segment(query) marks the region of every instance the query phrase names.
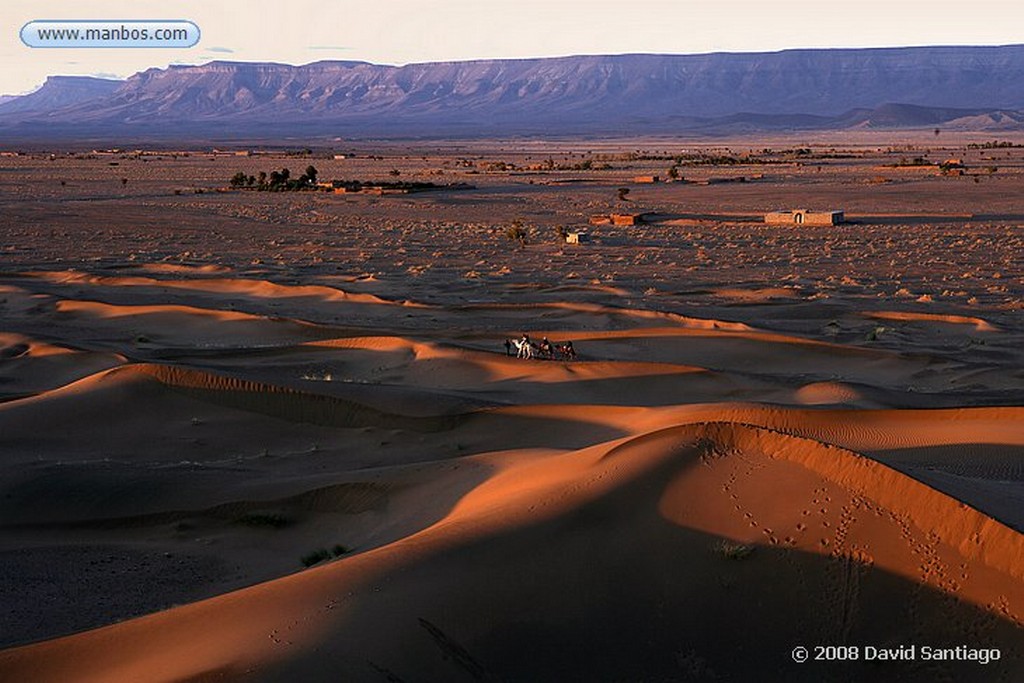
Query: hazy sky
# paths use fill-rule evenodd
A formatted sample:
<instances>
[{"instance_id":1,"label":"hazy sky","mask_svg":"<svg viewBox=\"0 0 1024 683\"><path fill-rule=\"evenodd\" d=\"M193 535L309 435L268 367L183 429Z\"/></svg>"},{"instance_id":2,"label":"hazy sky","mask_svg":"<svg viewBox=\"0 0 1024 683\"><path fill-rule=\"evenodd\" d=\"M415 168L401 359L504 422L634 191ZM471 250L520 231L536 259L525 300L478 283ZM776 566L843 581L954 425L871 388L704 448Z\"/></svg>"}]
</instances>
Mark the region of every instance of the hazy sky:
<instances>
[{"instance_id":1,"label":"hazy sky","mask_svg":"<svg viewBox=\"0 0 1024 683\"><path fill-rule=\"evenodd\" d=\"M51 74L124 77L147 67L204 63L211 60L274 61L297 64L330 59L357 60L393 64L427 61L640 52L677 53L778 50L788 48L929 45L988 45L1024 43L1024 3L1017 0L335 0L0 0L3 31L0 41L0 93L22 93L35 88ZM31 49L20 43L19 29L33 19L189 19L201 27L202 39L196 47L183 49Z\"/></svg>"}]
</instances>

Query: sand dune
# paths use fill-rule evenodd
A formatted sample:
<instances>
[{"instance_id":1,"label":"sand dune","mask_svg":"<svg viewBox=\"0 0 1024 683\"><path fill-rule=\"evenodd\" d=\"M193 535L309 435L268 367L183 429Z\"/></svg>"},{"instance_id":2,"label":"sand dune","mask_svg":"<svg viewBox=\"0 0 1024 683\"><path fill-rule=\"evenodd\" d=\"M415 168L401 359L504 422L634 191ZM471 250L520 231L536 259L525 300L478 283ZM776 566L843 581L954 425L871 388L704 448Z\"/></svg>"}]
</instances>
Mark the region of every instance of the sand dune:
<instances>
[{"instance_id":1,"label":"sand dune","mask_svg":"<svg viewBox=\"0 0 1024 683\"><path fill-rule=\"evenodd\" d=\"M711 423L657 431L567 453L520 458L513 453L480 456L465 464L491 471L434 524L397 541L308 571L216 598L76 636L0 653L0 668L13 677L31 674L35 680L183 679L200 676L372 680L384 671L398 678L470 676L518 679L533 671L535 680L558 680L566 675L663 677L699 671L732 676L764 675L764 664L735 657L733 648L752 641L782 652L825 633L848 643L922 637L942 643L983 636L1006 653L993 671L1018 674L1021 627L1011 615L1021 602L1020 535L883 465L817 442L733 423ZM770 666L771 676L814 681L819 675L779 657ZM907 607L900 620L877 620L879 600ZM940 668L955 677L970 665L953 663ZM766 594L756 588L770 576L774 590ZM866 674L878 665L861 664L851 671ZM712 605L714 609L699 620L691 615ZM657 609L667 599L675 609Z\"/></svg>"},{"instance_id":2,"label":"sand dune","mask_svg":"<svg viewBox=\"0 0 1024 683\"><path fill-rule=\"evenodd\" d=\"M53 389L125 362L124 356L114 353L86 352L43 342L17 334L0 334L0 398L10 399Z\"/></svg>"},{"instance_id":3,"label":"sand dune","mask_svg":"<svg viewBox=\"0 0 1024 683\"><path fill-rule=\"evenodd\" d=\"M859 496L867 498L879 506L892 520L907 522L930 536L932 540L955 548L962 558L976 560L1012 577L1023 578L1021 568L1024 563L1024 536L908 477L855 453L811 439L798 438L780 433L733 423L710 423L702 436L710 442L711 458L737 453L796 463L844 489L851 497L850 504L870 510L870 505L859 505L853 499ZM687 500L685 491L673 491L661 508L670 516L676 511L671 502ZM743 538L735 539L750 542L760 540L751 529L744 529ZM684 503L678 519L679 523L691 522ZM776 538L769 529L760 529L773 544L786 540ZM768 472L758 470L758 479L773 477ZM851 512L850 518L836 520L848 523L856 521ZM723 529L705 529L725 536ZM892 571L906 571L905 567L891 566ZM826 516L828 505L816 511ZM818 545L829 550L830 540ZM831 502L824 497L819 498L819 503ZM936 578L926 574L924 580ZM796 540L790 536L790 545Z\"/></svg>"},{"instance_id":4,"label":"sand dune","mask_svg":"<svg viewBox=\"0 0 1024 683\"><path fill-rule=\"evenodd\" d=\"M232 346L258 347L262 345L301 341L326 335L311 324L291 319L270 318L236 311L211 309L180 305L117 305L94 301L66 300L54 301L54 310L57 315L81 324L90 324L119 333L128 333L126 337L137 344L187 345L200 348Z\"/></svg>"},{"instance_id":5,"label":"sand dune","mask_svg":"<svg viewBox=\"0 0 1024 683\"><path fill-rule=\"evenodd\" d=\"M763 287L761 288L742 289L736 288L721 288L714 291L714 295L742 303L756 303L768 301L775 299L786 299L799 297L799 290L793 288L775 287Z\"/></svg>"},{"instance_id":6,"label":"sand dune","mask_svg":"<svg viewBox=\"0 0 1024 683\"><path fill-rule=\"evenodd\" d=\"M191 265L165 262L163 263L148 263L142 264L140 268L144 271L165 274L163 273L180 274L198 274L221 273L230 272L231 269L225 266L213 264Z\"/></svg>"},{"instance_id":7,"label":"sand dune","mask_svg":"<svg viewBox=\"0 0 1024 683\"><path fill-rule=\"evenodd\" d=\"M32 340L18 334L0 334L0 358L7 360L30 357L36 358L74 353L69 349Z\"/></svg>"},{"instance_id":8,"label":"sand dune","mask_svg":"<svg viewBox=\"0 0 1024 683\"><path fill-rule=\"evenodd\" d=\"M0 681L340 680L977 680L977 664L946 662L918 668L861 662L797 667L788 654L796 644L976 644L1003 649L984 675L1020 679L1024 628L1024 407L1020 407L1019 331L1007 316L899 313L804 295L801 283L763 288L700 286L705 318L659 307L629 284L508 283L508 298L478 302L454 285L399 288L373 276L278 277L267 268L127 263L113 270L37 271L0 282L0 560L15 579L1 586ZM507 357L502 341L522 333L575 343L579 361ZM946 328L984 335L983 343L948 334Z\"/></svg>"},{"instance_id":9,"label":"sand dune","mask_svg":"<svg viewBox=\"0 0 1024 683\"><path fill-rule=\"evenodd\" d=\"M796 398L800 403L810 405L853 403L862 398L862 394L849 384L834 382L816 382L802 386L796 393Z\"/></svg>"},{"instance_id":10,"label":"sand dune","mask_svg":"<svg viewBox=\"0 0 1024 683\"><path fill-rule=\"evenodd\" d=\"M570 302L558 302L556 303L492 304L477 304L462 306L460 310L471 311L483 310L488 311L504 311L512 314L549 311L560 312L585 313L592 316L603 315L611 317L641 320L655 320L675 323L683 327L694 329L715 329L739 331L750 330L749 326L743 323L721 320L711 320L691 317L667 312L625 308L597 304Z\"/></svg>"},{"instance_id":11,"label":"sand dune","mask_svg":"<svg viewBox=\"0 0 1024 683\"><path fill-rule=\"evenodd\" d=\"M863 313L866 317L879 320L906 322L940 323L950 325L969 325L979 332L996 332L1000 331L998 327L981 318L969 316L942 314L933 314L917 312L893 311L871 311Z\"/></svg>"},{"instance_id":12,"label":"sand dune","mask_svg":"<svg viewBox=\"0 0 1024 683\"><path fill-rule=\"evenodd\" d=\"M583 406L529 406L503 409L504 412L528 415L547 414L568 417L575 413L599 413L606 422L624 428L633 425L632 433L652 430L666 425L721 421L751 424L800 436L805 436L860 452L902 447L980 443L991 443L1017 446L1024 445L1024 408L1006 407L916 410L814 409L739 403L719 403L642 408Z\"/></svg>"},{"instance_id":13,"label":"sand dune","mask_svg":"<svg viewBox=\"0 0 1024 683\"><path fill-rule=\"evenodd\" d=\"M348 302L384 305L392 303L378 296L348 292L330 287L310 285L284 285L264 280L251 280L239 278L196 278L183 280L142 277L104 276L95 276L75 271L33 272L32 277L62 285L83 285L114 288L143 287L172 290L181 289L217 295L242 295L260 298L313 298L326 302ZM165 267L157 272L177 272L169 269ZM211 271L198 270L194 272L206 273Z\"/></svg>"}]
</instances>

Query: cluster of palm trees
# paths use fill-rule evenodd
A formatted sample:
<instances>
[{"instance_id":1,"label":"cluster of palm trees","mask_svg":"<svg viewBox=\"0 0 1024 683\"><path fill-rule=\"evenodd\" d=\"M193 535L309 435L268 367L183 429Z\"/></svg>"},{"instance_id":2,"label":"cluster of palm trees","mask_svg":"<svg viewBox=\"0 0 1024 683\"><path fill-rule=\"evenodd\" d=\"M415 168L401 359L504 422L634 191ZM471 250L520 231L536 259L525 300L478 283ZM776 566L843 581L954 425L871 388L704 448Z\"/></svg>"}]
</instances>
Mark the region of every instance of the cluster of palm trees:
<instances>
[{"instance_id":1,"label":"cluster of palm trees","mask_svg":"<svg viewBox=\"0 0 1024 683\"><path fill-rule=\"evenodd\" d=\"M238 172L229 180L231 187L238 188L246 188L264 191L296 191L316 188L318 170L310 164L303 174L297 177L292 177L290 170L286 168L271 171L268 176L267 172L261 171L256 175L248 175L242 171Z\"/></svg>"}]
</instances>

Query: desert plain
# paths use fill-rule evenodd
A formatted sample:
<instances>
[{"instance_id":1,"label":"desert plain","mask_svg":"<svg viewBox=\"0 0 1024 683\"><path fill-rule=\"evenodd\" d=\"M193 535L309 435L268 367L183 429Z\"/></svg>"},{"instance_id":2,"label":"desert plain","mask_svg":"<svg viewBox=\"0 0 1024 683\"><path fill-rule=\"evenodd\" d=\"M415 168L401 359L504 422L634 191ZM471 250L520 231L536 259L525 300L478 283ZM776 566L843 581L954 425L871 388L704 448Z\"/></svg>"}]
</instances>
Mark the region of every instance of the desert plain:
<instances>
[{"instance_id":1,"label":"desert plain","mask_svg":"<svg viewBox=\"0 0 1024 683\"><path fill-rule=\"evenodd\" d=\"M33 150L0 158L0 642L0 681L577 681L803 680L1013 681L1024 676L1024 139L920 133L851 133L811 139L506 141L346 143L305 153L301 142L246 156L202 150ZM232 190L230 176L314 165L320 178L468 183L474 188L394 195ZM908 646L999 650L995 661L867 661L863 649ZM843 210L847 222L823 227L765 225L765 212L795 208ZM503 341L523 336L575 344L576 360L511 357ZM793 662L794 647L845 647L846 661ZM644 214L637 225L591 224L593 215ZM561 233L580 229L590 241L566 245ZM953 159L964 169L944 176L935 164Z\"/></svg>"}]
</instances>

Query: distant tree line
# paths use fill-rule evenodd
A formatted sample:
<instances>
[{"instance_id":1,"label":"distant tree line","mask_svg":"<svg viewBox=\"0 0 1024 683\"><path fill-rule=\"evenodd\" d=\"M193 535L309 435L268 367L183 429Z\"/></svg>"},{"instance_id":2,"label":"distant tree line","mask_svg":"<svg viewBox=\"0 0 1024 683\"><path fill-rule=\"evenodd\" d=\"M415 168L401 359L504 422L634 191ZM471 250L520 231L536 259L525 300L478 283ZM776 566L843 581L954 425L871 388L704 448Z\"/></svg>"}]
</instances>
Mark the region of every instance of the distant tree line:
<instances>
[{"instance_id":1,"label":"distant tree line","mask_svg":"<svg viewBox=\"0 0 1024 683\"><path fill-rule=\"evenodd\" d=\"M241 170L232 176L229 182L232 188L249 188L260 191L298 191L312 189L316 187L318 172L314 166L309 165L303 174L297 177L293 177L289 169L273 170L268 174L262 170L256 175L248 175Z\"/></svg>"},{"instance_id":2,"label":"distant tree line","mask_svg":"<svg viewBox=\"0 0 1024 683\"><path fill-rule=\"evenodd\" d=\"M404 190L412 192L438 189L443 187L432 182L406 181L375 181L353 180L336 180L332 182L333 188L344 189L349 192L359 192L363 190L377 189L386 190ZM470 187L463 184L443 186L453 189L464 189Z\"/></svg>"},{"instance_id":3,"label":"distant tree line","mask_svg":"<svg viewBox=\"0 0 1024 683\"><path fill-rule=\"evenodd\" d=\"M998 141L994 140L982 143L971 143L967 145L967 149L995 149L1012 148L1024 146L1007 141Z\"/></svg>"}]
</instances>

